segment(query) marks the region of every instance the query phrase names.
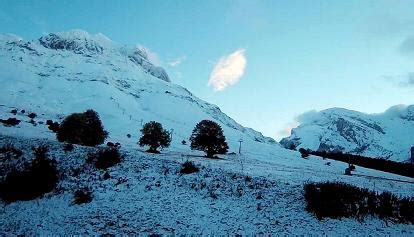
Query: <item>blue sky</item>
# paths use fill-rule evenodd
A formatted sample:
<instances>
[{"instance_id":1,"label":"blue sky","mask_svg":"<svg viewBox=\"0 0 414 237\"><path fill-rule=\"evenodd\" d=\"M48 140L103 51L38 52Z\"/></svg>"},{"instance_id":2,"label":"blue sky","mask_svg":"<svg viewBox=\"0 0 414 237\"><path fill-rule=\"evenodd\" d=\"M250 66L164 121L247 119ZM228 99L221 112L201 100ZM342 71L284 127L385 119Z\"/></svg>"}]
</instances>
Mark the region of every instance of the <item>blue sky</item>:
<instances>
[{"instance_id":1,"label":"blue sky","mask_svg":"<svg viewBox=\"0 0 414 237\"><path fill-rule=\"evenodd\" d=\"M46 33L79 28L94 33L100 32L117 42L124 44L141 44L150 50L154 62L166 68L173 82L182 85L204 100L218 105L226 113L242 124L253 128L278 139L287 135L289 128L295 125L295 117L309 110L319 110L332 107L340 107L372 113L381 112L395 104L414 104L414 1L382 0L288 1L236 1L224 0L203 1L194 0L182 1L151 0L117 1L61 0L57 1L1 0L0 5L0 33L13 33L27 39L35 39Z\"/></svg>"}]
</instances>

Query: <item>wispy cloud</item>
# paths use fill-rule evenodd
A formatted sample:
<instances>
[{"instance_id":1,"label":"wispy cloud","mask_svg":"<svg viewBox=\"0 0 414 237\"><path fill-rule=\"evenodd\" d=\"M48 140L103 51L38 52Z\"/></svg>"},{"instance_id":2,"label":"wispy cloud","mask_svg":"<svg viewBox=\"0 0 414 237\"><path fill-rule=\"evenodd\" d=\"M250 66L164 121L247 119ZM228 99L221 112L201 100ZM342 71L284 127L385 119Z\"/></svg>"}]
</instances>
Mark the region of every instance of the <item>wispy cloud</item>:
<instances>
[{"instance_id":1,"label":"wispy cloud","mask_svg":"<svg viewBox=\"0 0 414 237\"><path fill-rule=\"evenodd\" d=\"M413 86L414 86L414 72L411 72L409 73L404 76L404 80L401 81L400 86L404 87Z\"/></svg>"},{"instance_id":2,"label":"wispy cloud","mask_svg":"<svg viewBox=\"0 0 414 237\"><path fill-rule=\"evenodd\" d=\"M412 55L414 56L414 37L407 37L401 44L399 49L402 53Z\"/></svg>"},{"instance_id":3,"label":"wispy cloud","mask_svg":"<svg viewBox=\"0 0 414 237\"><path fill-rule=\"evenodd\" d=\"M407 72L409 73L405 73L396 75L383 75L382 78L393 85L393 86L398 87L406 88L410 87L414 87L414 72Z\"/></svg>"},{"instance_id":4,"label":"wispy cloud","mask_svg":"<svg viewBox=\"0 0 414 237\"><path fill-rule=\"evenodd\" d=\"M213 70L210 75L209 81L207 85L213 87L215 91L222 91L227 87L236 84L241 78L244 74L247 62L245 55L245 49L239 49L234 52L219 59L218 63L214 66Z\"/></svg>"},{"instance_id":5,"label":"wispy cloud","mask_svg":"<svg viewBox=\"0 0 414 237\"><path fill-rule=\"evenodd\" d=\"M278 135L283 137L290 136L291 134L292 129L298 127L299 125L300 124L296 121L292 122L291 122L287 124L286 124L284 128L278 132Z\"/></svg>"},{"instance_id":6,"label":"wispy cloud","mask_svg":"<svg viewBox=\"0 0 414 237\"><path fill-rule=\"evenodd\" d=\"M173 67L177 67L178 66L186 60L186 56L181 56L183 57L176 58L169 61L168 64L169 65Z\"/></svg>"}]
</instances>

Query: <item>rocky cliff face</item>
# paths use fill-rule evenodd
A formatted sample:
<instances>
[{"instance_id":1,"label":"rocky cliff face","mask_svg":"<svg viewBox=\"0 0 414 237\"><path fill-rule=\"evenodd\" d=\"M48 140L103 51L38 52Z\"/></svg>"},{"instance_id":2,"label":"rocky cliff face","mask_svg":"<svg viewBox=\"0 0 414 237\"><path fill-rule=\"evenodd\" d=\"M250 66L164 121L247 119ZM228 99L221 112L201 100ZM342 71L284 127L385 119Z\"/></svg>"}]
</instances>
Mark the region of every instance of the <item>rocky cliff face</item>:
<instances>
[{"instance_id":1,"label":"rocky cliff face","mask_svg":"<svg viewBox=\"0 0 414 237\"><path fill-rule=\"evenodd\" d=\"M292 130L291 136L282 139L280 143L285 147L291 149L295 149L304 148L314 150L331 151L329 152L337 151L368 156L395 160L400 161L407 161L410 157L410 150L414 142L414 105L409 106L395 106L380 114L366 114L338 108L330 109L313 113L304 119L298 127Z\"/></svg>"}]
</instances>

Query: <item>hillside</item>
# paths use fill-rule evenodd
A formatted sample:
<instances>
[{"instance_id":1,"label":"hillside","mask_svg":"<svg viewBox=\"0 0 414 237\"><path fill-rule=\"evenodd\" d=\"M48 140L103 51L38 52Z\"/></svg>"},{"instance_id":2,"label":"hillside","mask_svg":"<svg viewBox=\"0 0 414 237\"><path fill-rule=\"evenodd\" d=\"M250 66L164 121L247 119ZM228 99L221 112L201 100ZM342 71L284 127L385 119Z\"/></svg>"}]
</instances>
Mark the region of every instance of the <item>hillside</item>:
<instances>
[{"instance_id":1,"label":"hillside","mask_svg":"<svg viewBox=\"0 0 414 237\"><path fill-rule=\"evenodd\" d=\"M300 125L293 129L290 136L281 140L280 143L287 148L302 148L321 151L337 151L371 157L383 158L403 162L410 159L410 150L414 143L414 105L409 106L395 106L380 114L366 114L354 111L338 108L329 109L318 112L313 112L306 114L300 118Z\"/></svg>"},{"instance_id":2,"label":"hillside","mask_svg":"<svg viewBox=\"0 0 414 237\"><path fill-rule=\"evenodd\" d=\"M220 234L234 234L281 233L293 235L305 235L310 233L318 235L347 235L357 233L363 235L412 235L414 231L413 225L391 223L373 218L369 218L362 222L354 219L327 219L320 221L311 214L305 211L305 201L303 197L303 183L313 181L341 181L380 192L389 191L402 196L412 195L413 179L358 167L353 176L344 176L343 171L348 164L334 161L328 166L325 160L315 157L305 160L297 153L280 150L267 150L255 155L227 156L218 160L201 158L192 153L169 150L157 155L149 154L132 147L124 147L125 158L121 163L107 170L110 178L104 178L105 172L84 164L87 153L95 149L79 146L67 153L62 150L62 145L51 140L0 136L0 146L10 142L23 149L26 159L32 159L30 147L41 144L47 145L51 150L51 157L57 160L62 178L55 191L33 201L21 201L6 205L0 215L0 234L57 235L70 234L195 234L199 235ZM73 192L81 187L89 187L93 192L93 202L80 205L73 205ZM200 168L199 172L186 175L180 174L180 165L187 160L193 161Z\"/></svg>"},{"instance_id":3,"label":"hillside","mask_svg":"<svg viewBox=\"0 0 414 237\"><path fill-rule=\"evenodd\" d=\"M264 143L279 146L274 140L264 136L260 133L249 128L245 128L220 111L218 107L201 100L184 88L170 82L168 75L163 69L154 65L149 61L145 50L138 47L117 44L101 34L94 35L78 30L68 32L52 33L33 41L25 41L16 36L3 34L0 38L0 82L2 86L0 96L0 118L7 119L12 109L24 110L37 113L44 120L49 119L58 120L70 113L83 111L92 108L99 113L111 139L129 143L136 143L137 138L141 124L153 120L160 121L167 130L173 129L173 145L179 146L182 140L188 140L194 125L204 119L214 120L222 126L228 138L231 150L238 150L238 141L241 137L248 146L258 143ZM25 136L32 135L38 137L50 137L51 133L47 129L43 132L37 128L23 123L19 126L26 127ZM2 127L2 133L13 134L14 130ZM126 134L132 134L131 140L126 138ZM20 113L16 116L27 117Z\"/></svg>"}]
</instances>

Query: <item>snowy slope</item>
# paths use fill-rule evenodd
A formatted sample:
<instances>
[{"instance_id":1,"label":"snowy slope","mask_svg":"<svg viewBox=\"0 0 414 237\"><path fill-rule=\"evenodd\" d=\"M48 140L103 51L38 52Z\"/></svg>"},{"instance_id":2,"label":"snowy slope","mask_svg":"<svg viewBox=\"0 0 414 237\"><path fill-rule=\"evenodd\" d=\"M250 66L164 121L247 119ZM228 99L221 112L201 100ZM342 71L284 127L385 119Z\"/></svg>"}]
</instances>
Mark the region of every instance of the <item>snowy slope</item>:
<instances>
[{"instance_id":1,"label":"snowy slope","mask_svg":"<svg viewBox=\"0 0 414 237\"><path fill-rule=\"evenodd\" d=\"M83 111L90 108L95 109L100 115L105 127L110 133L110 139L126 143L136 144L141 124L153 120L161 122L166 129L173 129L173 146L179 146L182 140L188 140L192 130L196 123L204 119L211 119L221 124L227 137L231 150L237 150L239 138L243 138L246 144L264 143L279 146L273 139L265 137L260 133L240 125L226 115L216 106L205 102L196 97L183 87L171 83L167 74L162 68L155 66L149 61L145 50L138 47L117 44L101 34L92 35L79 29L67 32L53 33L42 37L38 40L30 41L25 41L14 35L1 35L0 40L0 108L0 117L6 119L10 116L9 112L13 108L36 112L43 120L48 119L58 120L70 113ZM49 137L54 136L46 129L21 124L26 130L25 135ZM2 133L7 134L14 134L17 130L1 127ZM126 138L126 134L132 134L131 140Z\"/></svg>"},{"instance_id":2,"label":"snowy slope","mask_svg":"<svg viewBox=\"0 0 414 237\"><path fill-rule=\"evenodd\" d=\"M314 150L339 151L373 157L379 157L399 161L407 161L410 157L410 149L414 144L414 105L409 106L397 105L380 114L366 114L354 111L338 108L334 108L306 114L299 119L301 123L297 128L292 129L291 136L282 139L280 143L287 148L304 148Z\"/></svg>"},{"instance_id":3,"label":"snowy slope","mask_svg":"<svg viewBox=\"0 0 414 237\"><path fill-rule=\"evenodd\" d=\"M271 149L254 155L228 156L223 159L204 159L186 152L164 151L160 154L149 154L130 147L121 149L125 154L124 160L119 164L109 169L110 179L103 179L104 171L95 169L85 164L86 153L95 148L76 146L73 152L64 153L63 145L53 140L0 136L0 146L7 143L12 143L23 150L27 159L32 159L30 146L45 144L51 149L51 157L58 161L61 179L56 190L39 199L28 201L20 201L5 206L0 213L0 235L62 235L73 234L80 235L123 234L212 235L229 235L240 234L244 235L269 234L308 235L375 235L412 236L414 232L414 225L400 224L369 218L362 222L354 219L327 219L320 221L305 210L306 203L303 196L303 183L310 181L341 181L380 192L389 191L401 196L413 196L414 179L358 167L353 176L342 175L347 164L331 160L331 165L325 165L326 160L312 156L307 159L301 159L299 153L287 150ZM73 205L73 193L80 187L90 187L93 191L93 200L89 204ZM200 172L187 175L179 174L180 164L187 160L191 160L200 168ZM73 171L80 168L81 172L75 175Z\"/></svg>"}]
</instances>

